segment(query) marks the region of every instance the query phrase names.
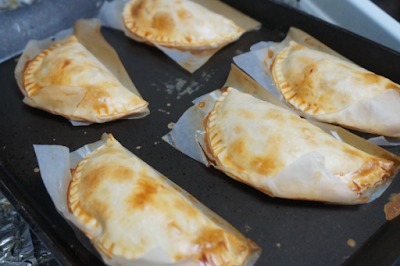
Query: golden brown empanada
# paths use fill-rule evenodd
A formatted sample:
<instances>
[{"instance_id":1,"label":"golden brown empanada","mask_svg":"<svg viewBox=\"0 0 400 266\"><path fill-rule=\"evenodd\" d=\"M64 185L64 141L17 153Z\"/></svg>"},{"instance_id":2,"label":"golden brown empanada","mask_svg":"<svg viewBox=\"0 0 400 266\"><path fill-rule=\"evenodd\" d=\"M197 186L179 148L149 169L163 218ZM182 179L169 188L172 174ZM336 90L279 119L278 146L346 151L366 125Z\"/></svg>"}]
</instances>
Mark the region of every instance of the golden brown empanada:
<instances>
[{"instance_id":1,"label":"golden brown empanada","mask_svg":"<svg viewBox=\"0 0 400 266\"><path fill-rule=\"evenodd\" d=\"M71 36L69 41L55 45L43 51L32 60L27 62L22 73L22 78L23 88L26 92L28 101L24 101L30 105L50 112L58 114L73 120L82 120L99 123L109 121L140 112L147 107L148 103L122 85L119 81L104 65L79 42L75 36Z\"/></svg>"},{"instance_id":2,"label":"golden brown empanada","mask_svg":"<svg viewBox=\"0 0 400 266\"><path fill-rule=\"evenodd\" d=\"M354 103L362 101L373 97L392 89L400 91L400 86L386 78L375 74L354 64L342 60L334 56L315 50L310 49L291 40L290 46L280 52L276 57L271 68L272 75L276 86L281 92L285 100L297 110L305 112L309 114L327 114L342 110Z\"/></svg>"},{"instance_id":3,"label":"golden brown empanada","mask_svg":"<svg viewBox=\"0 0 400 266\"><path fill-rule=\"evenodd\" d=\"M86 233L100 252L110 258L117 255L130 259L135 259L160 246L173 261L191 257L205 265L243 265L251 250L256 245L249 240L244 242L218 226L173 188L153 169L126 149L110 134L105 144L97 149L78 164L75 170L69 187L67 201L70 211L89 229Z\"/></svg>"},{"instance_id":4,"label":"golden brown empanada","mask_svg":"<svg viewBox=\"0 0 400 266\"><path fill-rule=\"evenodd\" d=\"M369 197L362 197L372 193L377 187L385 182L387 177L393 174L393 162L388 160L375 157L365 153L347 144L341 142L289 111L236 90L228 86L217 101L213 109L206 117L203 122L205 132L204 139L210 162L216 167L235 179L252 186L272 196L277 195L270 190L286 192L279 193L280 197L349 203L363 202L367 201ZM285 172L286 178L293 180L278 187L271 187L268 182L297 161L305 156L314 156L319 154L325 157L319 159L316 167L320 168L311 179L311 183L305 186L296 177L301 171L303 178L309 177L303 174L309 169L303 165L289 173ZM352 202L340 198L340 195L348 194L347 189L356 199L351 199ZM326 191L315 191L323 177L326 183L322 185ZM331 183L337 187L331 188Z\"/></svg>"},{"instance_id":5,"label":"golden brown empanada","mask_svg":"<svg viewBox=\"0 0 400 266\"><path fill-rule=\"evenodd\" d=\"M123 13L123 20L126 28L137 37L150 43L155 43L163 46L170 47L191 48L195 47L200 48L208 48L220 46L236 40L244 33L244 30L234 24L234 22L205 8L198 4L188 0L133 0L126 4Z\"/></svg>"}]
</instances>

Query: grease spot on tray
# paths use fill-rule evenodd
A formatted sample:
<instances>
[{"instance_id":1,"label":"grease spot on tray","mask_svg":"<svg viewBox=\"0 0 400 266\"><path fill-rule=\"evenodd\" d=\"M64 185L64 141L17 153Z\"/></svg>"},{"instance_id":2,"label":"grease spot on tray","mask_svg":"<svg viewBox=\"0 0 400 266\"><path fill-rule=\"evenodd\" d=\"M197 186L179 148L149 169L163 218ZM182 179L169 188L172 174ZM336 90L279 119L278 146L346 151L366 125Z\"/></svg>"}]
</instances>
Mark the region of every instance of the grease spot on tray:
<instances>
[{"instance_id":1,"label":"grease spot on tray","mask_svg":"<svg viewBox=\"0 0 400 266\"><path fill-rule=\"evenodd\" d=\"M201 77L199 81L190 80L186 80L181 78L176 78L165 83L164 84L166 88L166 90L165 91L169 94L173 95L171 94L177 93L177 99L179 99L186 95L190 95L195 92L199 90L200 88L204 87L204 83L210 80L215 71L211 69L210 73L204 72L201 75ZM169 106L168 103L167 106Z\"/></svg>"},{"instance_id":2,"label":"grease spot on tray","mask_svg":"<svg viewBox=\"0 0 400 266\"><path fill-rule=\"evenodd\" d=\"M392 194L390 198L388 203L384 206L384 211L386 215L386 219L389 220L391 220L400 215L400 193L398 194Z\"/></svg>"}]
</instances>

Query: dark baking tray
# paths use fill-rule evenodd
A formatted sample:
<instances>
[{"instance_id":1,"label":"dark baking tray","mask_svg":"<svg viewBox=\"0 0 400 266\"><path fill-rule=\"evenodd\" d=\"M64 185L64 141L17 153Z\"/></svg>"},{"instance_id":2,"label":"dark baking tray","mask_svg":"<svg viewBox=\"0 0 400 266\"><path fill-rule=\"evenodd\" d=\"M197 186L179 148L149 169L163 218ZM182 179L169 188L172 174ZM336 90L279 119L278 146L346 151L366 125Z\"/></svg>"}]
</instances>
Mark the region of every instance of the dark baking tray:
<instances>
[{"instance_id":1,"label":"dark baking tray","mask_svg":"<svg viewBox=\"0 0 400 266\"><path fill-rule=\"evenodd\" d=\"M40 174L33 171L38 166L32 144L57 144L66 146L73 150L99 139L103 132L112 133L122 144L156 169L178 184L262 247L263 252L256 265L393 265L400 254L400 218L387 223L383 209L391 193L400 192L400 180L396 179L385 193L372 203L354 206L329 205L317 202L295 201L270 197L248 186L234 180L214 168L207 168L171 147L160 138L169 131L167 125L171 122L176 122L186 109L192 105L191 101L197 97L221 87L225 82L234 56L249 49L251 45L259 41L281 41L290 26L295 26L309 33L337 51L362 66L400 83L400 54L339 28L286 6L263 0L225 0L230 5L262 22L263 26L260 31L247 33L238 41L222 49L204 66L193 74L189 74L157 49L126 38L122 32L104 28L102 32L107 41L115 48L132 80L144 98L150 102L151 115L141 120L123 120L83 127L74 127L65 119L25 105L14 79L15 58L0 64L0 187L12 203L53 253L62 265L103 265L100 261L81 244L68 224L57 212L41 181ZM167 92L167 85L174 85L179 81L185 81L184 89L190 87L193 92L177 98L179 91ZM357 242L355 248L347 245L348 238ZM389 151L399 154L400 148L390 147ZM134 149L138 146L143 146L138 150Z\"/></svg>"}]
</instances>

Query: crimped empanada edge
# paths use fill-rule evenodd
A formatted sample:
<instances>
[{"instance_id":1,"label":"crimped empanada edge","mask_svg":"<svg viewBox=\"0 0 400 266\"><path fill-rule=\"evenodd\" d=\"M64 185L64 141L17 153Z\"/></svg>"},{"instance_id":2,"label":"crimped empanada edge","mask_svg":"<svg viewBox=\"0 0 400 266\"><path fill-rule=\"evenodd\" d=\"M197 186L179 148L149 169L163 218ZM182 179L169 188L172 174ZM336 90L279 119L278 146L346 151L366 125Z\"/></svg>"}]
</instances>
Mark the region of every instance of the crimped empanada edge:
<instances>
[{"instance_id":1,"label":"crimped empanada edge","mask_svg":"<svg viewBox=\"0 0 400 266\"><path fill-rule=\"evenodd\" d=\"M192 36L188 36L184 38L172 40L169 38L164 38L160 36L154 36L149 32L140 30L136 25L135 19L131 15L131 11L132 7L135 3L135 1L131 1L125 5L122 15L123 22L126 29L136 37L148 44L151 45L154 43L167 48L192 48L207 49L221 47L234 41L238 40L245 31L241 28L235 24L237 29L237 33L231 36L225 38L221 38L216 40L212 42L200 42L192 41Z\"/></svg>"}]
</instances>

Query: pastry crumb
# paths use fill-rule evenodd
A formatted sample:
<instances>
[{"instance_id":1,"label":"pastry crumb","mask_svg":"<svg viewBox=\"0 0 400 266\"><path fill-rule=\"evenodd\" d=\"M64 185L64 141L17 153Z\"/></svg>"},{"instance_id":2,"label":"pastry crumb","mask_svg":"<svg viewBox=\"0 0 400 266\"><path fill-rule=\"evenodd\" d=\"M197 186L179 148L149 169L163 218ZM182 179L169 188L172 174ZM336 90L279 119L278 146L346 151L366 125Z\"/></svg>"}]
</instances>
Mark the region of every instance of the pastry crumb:
<instances>
[{"instance_id":1,"label":"pastry crumb","mask_svg":"<svg viewBox=\"0 0 400 266\"><path fill-rule=\"evenodd\" d=\"M6 146L4 146L3 149L4 151L6 148Z\"/></svg>"},{"instance_id":2,"label":"pastry crumb","mask_svg":"<svg viewBox=\"0 0 400 266\"><path fill-rule=\"evenodd\" d=\"M243 54L243 51L242 51L238 49L236 51L237 56L238 55Z\"/></svg>"},{"instance_id":3,"label":"pastry crumb","mask_svg":"<svg viewBox=\"0 0 400 266\"><path fill-rule=\"evenodd\" d=\"M87 134L87 132L84 132L84 134Z\"/></svg>"},{"instance_id":4,"label":"pastry crumb","mask_svg":"<svg viewBox=\"0 0 400 266\"><path fill-rule=\"evenodd\" d=\"M55 139L54 137L53 141L57 140Z\"/></svg>"},{"instance_id":5,"label":"pastry crumb","mask_svg":"<svg viewBox=\"0 0 400 266\"><path fill-rule=\"evenodd\" d=\"M159 112L164 112L165 114L166 111L162 109L158 109Z\"/></svg>"},{"instance_id":6,"label":"pastry crumb","mask_svg":"<svg viewBox=\"0 0 400 266\"><path fill-rule=\"evenodd\" d=\"M34 170L35 173L38 173L40 170L37 166Z\"/></svg>"},{"instance_id":7,"label":"pastry crumb","mask_svg":"<svg viewBox=\"0 0 400 266\"><path fill-rule=\"evenodd\" d=\"M136 148L137 150L141 149L141 146L137 146Z\"/></svg>"},{"instance_id":8,"label":"pastry crumb","mask_svg":"<svg viewBox=\"0 0 400 266\"><path fill-rule=\"evenodd\" d=\"M169 113L171 112L166 112L167 115L171 114Z\"/></svg>"},{"instance_id":9,"label":"pastry crumb","mask_svg":"<svg viewBox=\"0 0 400 266\"><path fill-rule=\"evenodd\" d=\"M169 103L165 104L168 106L171 106L171 104Z\"/></svg>"},{"instance_id":10,"label":"pastry crumb","mask_svg":"<svg viewBox=\"0 0 400 266\"><path fill-rule=\"evenodd\" d=\"M349 239L347 242L348 245L352 247L353 247L357 244L356 243L353 239Z\"/></svg>"},{"instance_id":11,"label":"pastry crumb","mask_svg":"<svg viewBox=\"0 0 400 266\"><path fill-rule=\"evenodd\" d=\"M278 248L282 246L280 245L282 244L278 243L276 245Z\"/></svg>"},{"instance_id":12,"label":"pastry crumb","mask_svg":"<svg viewBox=\"0 0 400 266\"><path fill-rule=\"evenodd\" d=\"M174 127L175 123L172 122L168 124L168 128L171 129Z\"/></svg>"},{"instance_id":13,"label":"pastry crumb","mask_svg":"<svg viewBox=\"0 0 400 266\"><path fill-rule=\"evenodd\" d=\"M244 229L246 233L252 229L249 225L246 224L244 227Z\"/></svg>"}]
</instances>

